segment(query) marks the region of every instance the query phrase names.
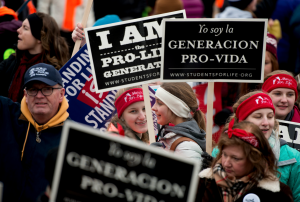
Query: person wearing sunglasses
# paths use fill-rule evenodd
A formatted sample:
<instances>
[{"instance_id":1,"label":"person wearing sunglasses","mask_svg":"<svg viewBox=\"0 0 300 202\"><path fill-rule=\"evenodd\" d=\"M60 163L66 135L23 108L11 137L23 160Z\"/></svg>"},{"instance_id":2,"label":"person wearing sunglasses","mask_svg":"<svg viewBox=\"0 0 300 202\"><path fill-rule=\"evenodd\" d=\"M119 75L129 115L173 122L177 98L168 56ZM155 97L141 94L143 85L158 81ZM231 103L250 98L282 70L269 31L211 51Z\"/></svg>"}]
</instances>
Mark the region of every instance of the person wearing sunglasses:
<instances>
[{"instance_id":1,"label":"person wearing sunglasses","mask_svg":"<svg viewBox=\"0 0 300 202\"><path fill-rule=\"evenodd\" d=\"M39 194L43 192L48 184L44 174L45 166L45 159L49 151L58 146L60 141L62 128L65 121L69 116L67 110L69 106L65 96L65 90L62 86L62 78L59 72L51 65L43 63L39 63L29 68L24 75L24 96L21 103L14 102L8 98L0 96L0 181L4 183L3 202L10 201L36 201Z\"/></svg>"}]
</instances>

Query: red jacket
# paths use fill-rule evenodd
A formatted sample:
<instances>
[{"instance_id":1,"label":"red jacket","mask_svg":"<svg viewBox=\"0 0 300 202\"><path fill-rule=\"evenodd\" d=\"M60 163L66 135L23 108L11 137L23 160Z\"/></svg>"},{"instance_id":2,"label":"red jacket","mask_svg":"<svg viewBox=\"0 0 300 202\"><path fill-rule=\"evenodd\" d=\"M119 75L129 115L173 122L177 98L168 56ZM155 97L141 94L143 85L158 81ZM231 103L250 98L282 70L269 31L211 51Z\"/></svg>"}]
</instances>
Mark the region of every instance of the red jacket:
<instances>
[{"instance_id":1,"label":"red jacket","mask_svg":"<svg viewBox=\"0 0 300 202\"><path fill-rule=\"evenodd\" d=\"M291 121L293 122L300 123L300 111L297 106L294 106L293 110L294 108L294 113L293 117Z\"/></svg>"}]
</instances>

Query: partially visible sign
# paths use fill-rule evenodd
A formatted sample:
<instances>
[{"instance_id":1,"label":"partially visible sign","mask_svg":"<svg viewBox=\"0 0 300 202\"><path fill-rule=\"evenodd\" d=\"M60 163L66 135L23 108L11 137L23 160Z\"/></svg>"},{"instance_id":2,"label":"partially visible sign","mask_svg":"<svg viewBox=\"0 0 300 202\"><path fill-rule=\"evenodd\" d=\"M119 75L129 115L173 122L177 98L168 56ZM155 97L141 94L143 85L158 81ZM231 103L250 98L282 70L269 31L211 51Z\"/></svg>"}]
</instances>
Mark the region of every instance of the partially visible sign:
<instances>
[{"instance_id":1,"label":"partially visible sign","mask_svg":"<svg viewBox=\"0 0 300 202\"><path fill-rule=\"evenodd\" d=\"M96 92L94 82L90 65L90 60L87 49L85 44L59 71L62 77L63 85L66 90L65 96L69 104L69 109L67 110L70 115L71 119L77 122L85 124L101 130L102 131L106 131L109 121L116 113L114 104L115 96L117 90L110 91L98 93ZM150 95L151 105L154 105L155 101L155 92L151 88L149 89ZM153 111L153 119L155 132L157 133L157 119L155 114Z\"/></svg>"},{"instance_id":2,"label":"partially visible sign","mask_svg":"<svg viewBox=\"0 0 300 202\"><path fill-rule=\"evenodd\" d=\"M279 132L280 138L284 139L288 144L289 146L298 150L299 152L300 150L300 123L293 122L287 121L278 120L279 124Z\"/></svg>"},{"instance_id":3,"label":"partially visible sign","mask_svg":"<svg viewBox=\"0 0 300 202\"><path fill-rule=\"evenodd\" d=\"M185 18L185 12L183 9L182 11L178 11L157 15L106 25L95 27L85 29L85 32L89 54L91 61L92 72L95 79L95 86L96 92L103 92L131 86L144 84L153 82L160 79L161 56L161 47L162 27L161 22L163 18Z\"/></svg>"},{"instance_id":4,"label":"partially visible sign","mask_svg":"<svg viewBox=\"0 0 300 202\"><path fill-rule=\"evenodd\" d=\"M70 121L67 121L64 126L62 134L54 176L54 180L52 184L50 201L76 201L80 202L101 201L156 202L165 202L169 201L176 202L194 202L198 180L199 163L194 160L183 158L170 152L127 138L102 133L87 126ZM179 167L183 172L177 173Z\"/></svg>"},{"instance_id":5,"label":"partially visible sign","mask_svg":"<svg viewBox=\"0 0 300 202\"><path fill-rule=\"evenodd\" d=\"M162 64L161 73L162 81L168 82L181 81L189 81L200 82L204 81L211 82L234 82L263 83L264 74L265 54L266 46L267 24L267 19L163 19L163 26Z\"/></svg>"}]
</instances>

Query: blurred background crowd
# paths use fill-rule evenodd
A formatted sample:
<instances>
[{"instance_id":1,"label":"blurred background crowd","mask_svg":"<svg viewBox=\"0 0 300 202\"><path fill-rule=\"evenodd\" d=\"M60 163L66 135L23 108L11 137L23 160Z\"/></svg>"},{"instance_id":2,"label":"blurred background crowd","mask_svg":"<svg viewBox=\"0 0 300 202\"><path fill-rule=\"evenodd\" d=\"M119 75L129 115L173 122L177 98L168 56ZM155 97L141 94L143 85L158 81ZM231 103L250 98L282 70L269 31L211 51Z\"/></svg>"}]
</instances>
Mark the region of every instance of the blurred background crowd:
<instances>
[{"instance_id":1,"label":"blurred background crowd","mask_svg":"<svg viewBox=\"0 0 300 202\"><path fill-rule=\"evenodd\" d=\"M20 66L26 66L26 70L32 65L42 61L51 64L59 69L70 59L76 39L85 39L72 36L73 31L76 35L85 33L75 32L79 22L81 22L87 0L1 0L0 17L0 33L1 37L0 58L0 70L5 68L5 72L1 71L1 85L0 94L10 98L15 101L21 101L23 93L20 89L21 85L20 80L25 72L20 71ZM300 71L300 0L114 0L104 1L94 0L86 26L88 27L165 13L173 11L185 9L187 18L261 18L268 19L268 33L265 58L265 76L275 70L285 70L293 73L297 81ZM48 26L44 30L47 36L42 38L41 43L43 52L41 58L36 57L37 52L28 51L28 47L17 47L18 39L22 38L23 33L21 29L22 22L26 20L27 16L36 12L45 13L53 18L46 20L47 17L42 17L44 22L47 21ZM223 83L221 88L222 98L222 110L215 114L214 119L215 124L222 127L229 116L232 112L232 105L236 102L238 98L254 89L260 89L261 84L251 84ZM38 26L37 22L33 21L31 27ZM60 30L56 30L58 27L50 24L57 23ZM200 84L198 83L192 83L192 88ZM26 35L22 40L25 42ZM217 137L213 140L217 141ZM22 52L18 54L15 52Z\"/></svg>"}]
</instances>

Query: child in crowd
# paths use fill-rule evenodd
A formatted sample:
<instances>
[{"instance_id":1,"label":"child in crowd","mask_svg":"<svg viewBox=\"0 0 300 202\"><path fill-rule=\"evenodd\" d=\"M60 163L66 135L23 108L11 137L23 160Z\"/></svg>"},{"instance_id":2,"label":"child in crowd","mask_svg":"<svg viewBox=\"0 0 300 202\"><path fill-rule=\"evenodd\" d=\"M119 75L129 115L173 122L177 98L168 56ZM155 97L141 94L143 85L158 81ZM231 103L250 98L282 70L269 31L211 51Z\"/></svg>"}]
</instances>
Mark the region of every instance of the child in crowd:
<instances>
[{"instance_id":1,"label":"child in crowd","mask_svg":"<svg viewBox=\"0 0 300 202\"><path fill-rule=\"evenodd\" d=\"M295 122L300 123L300 112L298 103L296 103L298 96L297 83L293 76L293 74L288 72L284 70L278 70L273 72L272 72L266 76L262 89L263 91L268 93L272 100L275 108L275 118L277 119Z\"/></svg>"},{"instance_id":2,"label":"child in crowd","mask_svg":"<svg viewBox=\"0 0 300 202\"><path fill-rule=\"evenodd\" d=\"M216 202L221 201L227 202L250 201L293 201L292 193L288 186L280 182L276 176L278 173L276 170L276 159L269 144L262 131L259 127L252 123L245 121L238 123L233 118L222 134L218 143L218 147L220 151L213 163L211 167L201 171L199 175L200 181L198 188L198 192L196 201L212 201Z\"/></svg>"},{"instance_id":3,"label":"child in crowd","mask_svg":"<svg viewBox=\"0 0 300 202\"><path fill-rule=\"evenodd\" d=\"M143 91L141 87L127 87L129 88L120 89L117 93L115 97L115 107L118 113L112 118L111 122L108 127L108 131L115 132L123 136L142 141L149 144L148 128L144 102Z\"/></svg>"},{"instance_id":4,"label":"child in crowd","mask_svg":"<svg viewBox=\"0 0 300 202\"><path fill-rule=\"evenodd\" d=\"M286 142L281 139L279 141L278 130L278 123L275 118L275 109L272 100L269 95L260 91L255 91L247 94L239 98L239 99L233 106L233 110L234 114L231 118L235 123L239 123L241 121L248 121L253 123L261 129L262 133L268 141L271 148L273 152L278 166L278 171L282 174L277 176L280 177L280 181L287 185L291 188L293 196L294 201L300 202L300 178L299 174L300 168L300 153L296 150L288 146ZM216 157L219 152L219 147L213 149L212 156Z\"/></svg>"},{"instance_id":5,"label":"child in crowd","mask_svg":"<svg viewBox=\"0 0 300 202\"><path fill-rule=\"evenodd\" d=\"M53 18L46 14L42 13L35 13L28 16L23 22L22 26L17 30L19 39L18 41L16 54L12 54L8 59L1 62L0 65L0 95L7 97L16 102L20 102L23 97L23 85L24 75L27 69L37 63L45 63L53 65L56 69L60 69L69 59L69 53L68 46L64 38L60 37L60 32L57 24Z\"/></svg>"},{"instance_id":6,"label":"child in crowd","mask_svg":"<svg viewBox=\"0 0 300 202\"><path fill-rule=\"evenodd\" d=\"M159 141L164 149L175 151L175 153L188 158L194 158L201 159L201 152L206 150L205 129L205 119L204 114L200 111L195 94L190 86L186 83L163 83L157 90L155 95L156 97L156 101L152 109L156 114L158 124L163 125L158 135Z\"/></svg>"}]
</instances>

